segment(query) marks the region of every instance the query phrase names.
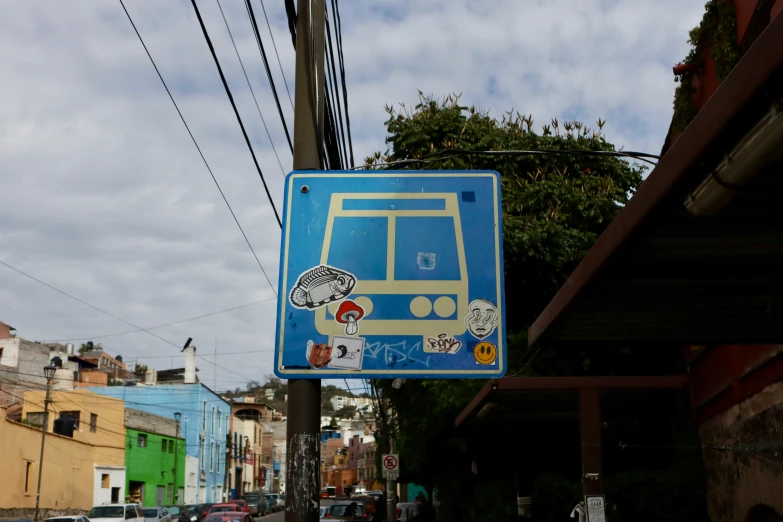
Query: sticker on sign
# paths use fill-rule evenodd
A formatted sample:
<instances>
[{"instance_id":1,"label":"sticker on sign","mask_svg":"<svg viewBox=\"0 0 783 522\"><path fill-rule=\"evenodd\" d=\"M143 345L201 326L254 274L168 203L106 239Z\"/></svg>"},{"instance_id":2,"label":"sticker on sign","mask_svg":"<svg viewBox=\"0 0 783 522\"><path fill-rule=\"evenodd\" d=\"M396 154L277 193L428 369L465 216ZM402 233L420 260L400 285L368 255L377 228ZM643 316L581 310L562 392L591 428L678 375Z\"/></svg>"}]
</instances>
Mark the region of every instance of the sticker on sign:
<instances>
[{"instance_id":1,"label":"sticker on sign","mask_svg":"<svg viewBox=\"0 0 783 522\"><path fill-rule=\"evenodd\" d=\"M399 454L383 454L382 459L383 477L393 479L399 478Z\"/></svg>"}]
</instances>

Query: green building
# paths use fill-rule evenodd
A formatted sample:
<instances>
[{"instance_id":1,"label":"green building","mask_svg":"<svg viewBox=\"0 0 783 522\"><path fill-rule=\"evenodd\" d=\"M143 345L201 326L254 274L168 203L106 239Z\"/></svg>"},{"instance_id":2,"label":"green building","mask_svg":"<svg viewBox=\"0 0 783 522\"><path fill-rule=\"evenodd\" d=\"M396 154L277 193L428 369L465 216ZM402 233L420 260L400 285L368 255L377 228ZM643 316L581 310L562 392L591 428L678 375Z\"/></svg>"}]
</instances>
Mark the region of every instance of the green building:
<instances>
[{"instance_id":1,"label":"green building","mask_svg":"<svg viewBox=\"0 0 783 522\"><path fill-rule=\"evenodd\" d=\"M150 507L175 504L184 502L184 488L186 443L184 439L179 437L177 420L133 409L125 408L126 444L125 462L126 466L126 490L129 502L138 502L145 506ZM175 498L175 491L180 495Z\"/></svg>"}]
</instances>

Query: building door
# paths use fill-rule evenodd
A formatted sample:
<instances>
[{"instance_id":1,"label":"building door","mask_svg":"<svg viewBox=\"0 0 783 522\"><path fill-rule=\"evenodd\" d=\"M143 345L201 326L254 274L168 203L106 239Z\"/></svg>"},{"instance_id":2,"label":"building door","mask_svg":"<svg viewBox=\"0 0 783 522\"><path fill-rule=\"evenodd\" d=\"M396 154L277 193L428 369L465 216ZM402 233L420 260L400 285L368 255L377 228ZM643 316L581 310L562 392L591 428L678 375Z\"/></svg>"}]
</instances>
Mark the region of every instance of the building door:
<instances>
[{"instance_id":1,"label":"building door","mask_svg":"<svg viewBox=\"0 0 783 522\"><path fill-rule=\"evenodd\" d=\"M156 506L163 506L165 502L165 487L163 486L157 486L156 491Z\"/></svg>"},{"instance_id":2,"label":"building door","mask_svg":"<svg viewBox=\"0 0 783 522\"><path fill-rule=\"evenodd\" d=\"M115 504L120 502L120 487L112 487L111 490L111 503Z\"/></svg>"}]
</instances>

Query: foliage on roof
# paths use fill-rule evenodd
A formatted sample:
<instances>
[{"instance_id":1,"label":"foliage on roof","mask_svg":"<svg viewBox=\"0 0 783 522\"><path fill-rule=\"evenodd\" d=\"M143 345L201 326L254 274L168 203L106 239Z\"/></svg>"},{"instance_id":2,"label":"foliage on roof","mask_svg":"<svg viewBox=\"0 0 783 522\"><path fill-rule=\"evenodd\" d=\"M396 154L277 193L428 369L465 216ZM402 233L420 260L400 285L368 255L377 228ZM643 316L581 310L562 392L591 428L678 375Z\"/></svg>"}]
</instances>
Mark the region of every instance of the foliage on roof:
<instances>
[{"instance_id":1,"label":"foliage on roof","mask_svg":"<svg viewBox=\"0 0 783 522\"><path fill-rule=\"evenodd\" d=\"M699 25L689 32L689 42L692 47L688 55L682 63L695 66L696 72L702 68L704 52L709 52L715 63L717 79L721 84L741 58L737 39L736 11L732 0L709 0L705 6L705 13ZM672 131L676 133L682 132L695 117L698 111L691 101L693 73L693 69L683 74L675 75L675 82L680 83L675 92Z\"/></svg>"}]
</instances>

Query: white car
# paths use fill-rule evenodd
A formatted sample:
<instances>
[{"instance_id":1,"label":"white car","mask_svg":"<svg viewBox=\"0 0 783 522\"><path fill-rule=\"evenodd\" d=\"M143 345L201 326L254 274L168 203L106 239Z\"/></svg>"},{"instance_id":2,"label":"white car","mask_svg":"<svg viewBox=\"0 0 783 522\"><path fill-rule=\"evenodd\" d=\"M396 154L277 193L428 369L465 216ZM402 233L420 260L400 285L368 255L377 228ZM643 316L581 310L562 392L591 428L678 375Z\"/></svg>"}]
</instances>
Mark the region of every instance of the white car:
<instances>
[{"instance_id":1,"label":"white car","mask_svg":"<svg viewBox=\"0 0 783 522\"><path fill-rule=\"evenodd\" d=\"M91 522L123 522L127 520L140 519L136 522L143 522L144 515L139 504L108 504L106 505L96 506L92 508L88 515Z\"/></svg>"},{"instance_id":2,"label":"white car","mask_svg":"<svg viewBox=\"0 0 783 522\"><path fill-rule=\"evenodd\" d=\"M45 522L90 522L88 518L84 516L75 515L73 516L65 516L53 517L45 519Z\"/></svg>"}]
</instances>

